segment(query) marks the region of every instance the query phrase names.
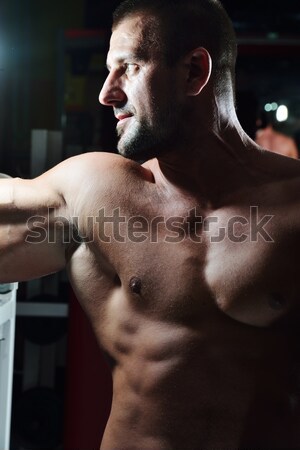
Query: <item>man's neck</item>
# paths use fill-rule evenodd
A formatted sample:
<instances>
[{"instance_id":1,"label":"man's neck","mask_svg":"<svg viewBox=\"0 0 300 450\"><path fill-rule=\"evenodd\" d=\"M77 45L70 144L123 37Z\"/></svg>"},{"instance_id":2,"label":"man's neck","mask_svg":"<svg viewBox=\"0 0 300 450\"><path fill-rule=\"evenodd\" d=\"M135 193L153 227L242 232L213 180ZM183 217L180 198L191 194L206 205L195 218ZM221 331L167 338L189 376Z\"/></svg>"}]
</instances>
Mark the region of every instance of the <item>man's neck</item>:
<instances>
[{"instance_id":1,"label":"man's neck","mask_svg":"<svg viewBox=\"0 0 300 450\"><path fill-rule=\"evenodd\" d=\"M180 191L199 196L214 208L221 201L223 196L237 187L245 177L245 173L243 169L247 168L249 161L249 154L256 146L242 130L238 123L229 125L228 122L226 126L219 131L214 130L201 133L197 133L197 138L191 142L187 142L184 148L171 151L160 157L147 162L146 165L152 172L157 183L163 186L171 194Z\"/></svg>"}]
</instances>

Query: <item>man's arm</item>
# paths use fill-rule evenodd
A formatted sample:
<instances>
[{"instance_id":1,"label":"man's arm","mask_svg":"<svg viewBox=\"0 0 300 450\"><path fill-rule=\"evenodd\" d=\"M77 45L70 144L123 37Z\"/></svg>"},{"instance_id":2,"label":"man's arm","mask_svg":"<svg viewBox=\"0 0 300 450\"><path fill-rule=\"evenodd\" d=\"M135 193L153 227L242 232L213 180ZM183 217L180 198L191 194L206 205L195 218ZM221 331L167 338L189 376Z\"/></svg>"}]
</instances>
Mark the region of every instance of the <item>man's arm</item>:
<instances>
[{"instance_id":1,"label":"man's arm","mask_svg":"<svg viewBox=\"0 0 300 450\"><path fill-rule=\"evenodd\" d=\"M119 186L127 186L129 174L144 170L139 165L116 154L92 152L69 158L42 175L32 180L14 179L0 180L0 283L32 279L55 272L63 268L74 251L79 246L81 241L79 235L84 236L89 233L90 223L88 217L98 215L101 207L119 199Z\"/></svg>"},{"instance_id":2,"label":"man's arm","mask_svg":"<svg viewBox=\"0 0 300 450\"><path fill-rule=\"evenodd\" d=\"M54 169L33 180L26 180L18 178L0 179L0 283L26 280L39 277L60 270L65 266L65 252L67 245L70 241L70 222L67 215L67 211L62 189L60 170Z\"/></svg>"}]
</instances>

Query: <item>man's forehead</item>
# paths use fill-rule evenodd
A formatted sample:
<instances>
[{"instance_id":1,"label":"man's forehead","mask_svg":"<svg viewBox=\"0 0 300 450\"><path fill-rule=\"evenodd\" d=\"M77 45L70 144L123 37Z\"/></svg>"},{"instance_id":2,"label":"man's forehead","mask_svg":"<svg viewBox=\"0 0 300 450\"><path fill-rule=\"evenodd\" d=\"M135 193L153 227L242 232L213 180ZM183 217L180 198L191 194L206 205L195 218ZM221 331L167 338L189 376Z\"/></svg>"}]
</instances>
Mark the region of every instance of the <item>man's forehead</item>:
<instances>
[{"instance_id":1,"label":"man's forehead","mask_svg":"<svg viewBox=\"0 0 300 450\"><path fill-rule=\"evenodd\" d=\"M113 29L110 42L110 45L120 44L120 41L124 41L125 44L134 43L135 40L140 41L143 35L143 31L147 24L144 14L136 14L123 19L114 29Z\"/></svg>"},{"instance_id":2,"label":"man's forehead","mask_svg":"<svg viewBox=\"0 0 300 450\"><path fill-rule=\"evenodd\" d=\"M129 54L139 56L141 47L143 47L144 33L146 27L148 23L144 15L139 13L133 16L123 19L113 30L110 41L110 46L107 59L108 59L108 64L110 59L120 59Z\"/></svg>"}]
</instances>

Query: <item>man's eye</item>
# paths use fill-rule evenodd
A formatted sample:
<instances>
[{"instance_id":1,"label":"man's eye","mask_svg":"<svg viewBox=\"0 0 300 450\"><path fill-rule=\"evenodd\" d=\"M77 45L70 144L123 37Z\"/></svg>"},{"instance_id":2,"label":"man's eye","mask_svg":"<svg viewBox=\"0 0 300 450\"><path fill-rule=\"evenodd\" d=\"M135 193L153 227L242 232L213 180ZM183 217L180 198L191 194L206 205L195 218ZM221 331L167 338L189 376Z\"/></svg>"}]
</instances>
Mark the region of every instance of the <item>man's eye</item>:
<instances>
[{"instance_id":1,"label":"man's eye","mask_svg":"<svg viewBox=\"0 0 300 450\"><path fill-rule=\"evenodd\" d=\"M138 72L138 66L135 64L131 63L127 63L125 67L126 67L126 74L131 75L132 75Z\"/></svg>"}]
</instances>

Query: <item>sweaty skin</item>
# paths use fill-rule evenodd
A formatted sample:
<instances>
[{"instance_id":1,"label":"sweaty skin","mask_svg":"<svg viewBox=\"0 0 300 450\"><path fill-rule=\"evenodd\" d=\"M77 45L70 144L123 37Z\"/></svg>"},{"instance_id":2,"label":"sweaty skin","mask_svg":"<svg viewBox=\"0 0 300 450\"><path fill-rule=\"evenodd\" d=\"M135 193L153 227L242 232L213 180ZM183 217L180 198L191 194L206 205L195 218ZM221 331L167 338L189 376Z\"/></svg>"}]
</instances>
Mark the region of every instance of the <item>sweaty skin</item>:
<instances>
[{"instance_id":1,"label":"sweaty skin","mask_svg":"<svg viewBox=\"0 0 300 450\"><path fill-rule=\"evenodd\" d=\"M276 449L300 447L299 366L299 277L297 267L300 249L299 208L300 162L261 150L240 129L231 106L216 97L213 104L218 110L218 125L214 124L209 98L213 96L213 87L209 82L200 99L203 108L189 125L193 133L182 152L177 146L141 165L115 154L91 153L68 159L35 180L0 180L0 282L34 278L66 267L74 290L91 323L99 343L116 361L113 377L114 387L112 408L100 450L189 450ZM121 118L118 127L123 133L124 152L129 130L138 127L139 116L155 117L149 100L155 94L154 69L149 61L140 68L138 84L123 72L124 51L136 44L131 18L115 29L109 58L110 74L101 94L101 102L119 108L132 98L131 118ZM144 79L153 81L150 95L145 89L143 101L133 103L133 91L143 88ZM207 81L201 78L186 86L186 92L193 95L191 102L198 102L194 89L199 80L202 87ZM193 57L193 63L205 68L206 53L200 49ZM177 68L178 86L185 87L181 68ZM169 73L159 72L164 84ZM209 130L200 126L205 116ZM183 94L176 100L183 101Z\"/></svg>"}]
</instances>

